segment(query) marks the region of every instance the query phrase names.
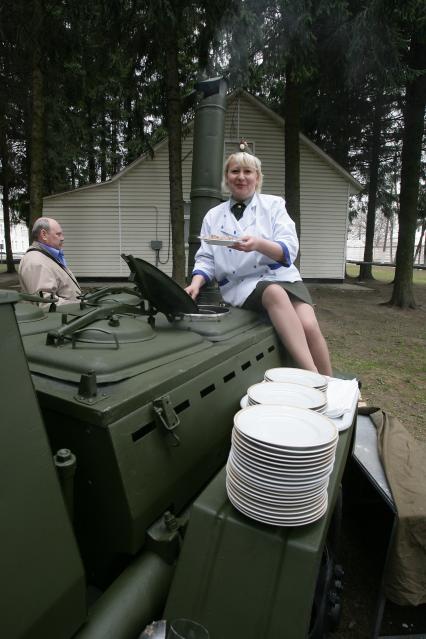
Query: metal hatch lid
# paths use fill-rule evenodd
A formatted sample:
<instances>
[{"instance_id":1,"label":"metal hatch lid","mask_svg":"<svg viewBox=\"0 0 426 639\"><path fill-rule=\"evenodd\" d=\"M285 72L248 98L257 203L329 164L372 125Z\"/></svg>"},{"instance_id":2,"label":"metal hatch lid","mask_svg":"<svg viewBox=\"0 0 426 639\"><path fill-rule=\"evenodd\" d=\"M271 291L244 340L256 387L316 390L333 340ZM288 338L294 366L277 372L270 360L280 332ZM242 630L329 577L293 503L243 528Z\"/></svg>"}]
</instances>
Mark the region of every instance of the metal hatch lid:
<instances>
[{"instance_id":1,"label":"metal hatch lid","mask_svg":"<svg viewBox=\"0 0 426 639\"><path fill-rule=\"evenodd\" d=\"M126 261L133 276L134 280L144 297L151 305L156 310L163 313L169 321L173 321L174 318L183 314L194 314L200 312L197 305L187 293L175 282L167 275L145 260L129 255L122 254L121 257Z\"/></svg>"},{"instance_id":2,"label":"metal hatch lid","mask_svg":"<svg viewBox=\"0 0 426 639\"><path fill-rule=\"evenodd\" d=\"M47 313L45 312L39 307L26 301L19 301L15 306L15 315L18 322L26 322L43 320L47 317Z\"/></svg>"}]
</instances>

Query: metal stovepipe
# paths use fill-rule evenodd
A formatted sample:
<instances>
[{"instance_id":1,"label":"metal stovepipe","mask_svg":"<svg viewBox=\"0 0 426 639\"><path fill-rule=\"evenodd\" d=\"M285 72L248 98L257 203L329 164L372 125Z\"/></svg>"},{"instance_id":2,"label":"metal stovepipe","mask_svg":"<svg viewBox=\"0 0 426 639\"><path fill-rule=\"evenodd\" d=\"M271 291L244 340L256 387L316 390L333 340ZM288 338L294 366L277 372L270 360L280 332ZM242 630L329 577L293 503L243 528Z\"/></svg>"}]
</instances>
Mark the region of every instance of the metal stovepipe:
<instances>
[{"instance_id":1,"label":"metal stovepipe","mask_svg":"<svg viewBox=\"0 0 426 639\"><path fill-rule=\"evenodd\" d=\"M222 201L221 188L224 145L224 128L226 104L226 96L227 82L219 77L199 82L195 88L204 94L196 108L194 128L192 175L188 267L188 278L190 279L194 264L195 254L200 245L199 235L203 218L208 210Z\"/></svg>"},{"instance_id":2,"label":"metal stovepipe","mask_svg":"<svg viewBox=\"0 0 426 639\"><path fill-rule=\"evenodd\" d=\"M169 590L174 568L153 552L146 551L127 568L100 597L90 609L88 621L72 639L133 639L139 635L145 627L161 614Z\"/></svg>"}]
</instances>

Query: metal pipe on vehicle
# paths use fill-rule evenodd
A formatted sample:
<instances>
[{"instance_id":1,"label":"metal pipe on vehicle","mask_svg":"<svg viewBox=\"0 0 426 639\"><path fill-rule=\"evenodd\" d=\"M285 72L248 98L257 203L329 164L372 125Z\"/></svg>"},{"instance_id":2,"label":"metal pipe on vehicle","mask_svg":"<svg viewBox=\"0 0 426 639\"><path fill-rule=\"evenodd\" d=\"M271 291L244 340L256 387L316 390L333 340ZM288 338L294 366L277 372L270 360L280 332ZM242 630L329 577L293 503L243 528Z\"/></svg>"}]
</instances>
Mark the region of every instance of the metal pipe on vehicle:
<instances>
[{"instance_id":1,"label":"metal pipe on vehicle","mask_svg":"<svg viewBox=\"0 0 426 639\"><path fill-rule=\"evenodd\" d=\"M54 456L54 462L56 467L64 498L70 518L72 523L74 519L74 478L76 470L76 457L68 448L61 448Z\"/></svg>"},{"instance_id":2,"label":"metal pipe on vehicle","mask_svg":"<svg viewBox=\"0 0 426 639\"><path fill-rule=\"evenodd\" d=\"M218 77L198 82L195 88L203 93L203 97L197 106L194 124L193 159L192 170L191 193L190 227L189 236L188 273L189 278L193 270L195 254L200 244L199 237L203 217L208 210L222 201L221 188L224 144L224 131L227 82L222 78Z\"/></svg>"},{"instance_id":3,"label":"metal pipe on vehicle","mask_svg":"<svg viewBox=\"0 0 426 639\"><path fill-rule=\"evenodd\" d=\"M162 612L173 575L174 567L166 563L162 558L155 554L147 551L132 563L112 584L90 609L88 622L72 639L133 639L151 622Z\"/></svg>"}]
</instances>

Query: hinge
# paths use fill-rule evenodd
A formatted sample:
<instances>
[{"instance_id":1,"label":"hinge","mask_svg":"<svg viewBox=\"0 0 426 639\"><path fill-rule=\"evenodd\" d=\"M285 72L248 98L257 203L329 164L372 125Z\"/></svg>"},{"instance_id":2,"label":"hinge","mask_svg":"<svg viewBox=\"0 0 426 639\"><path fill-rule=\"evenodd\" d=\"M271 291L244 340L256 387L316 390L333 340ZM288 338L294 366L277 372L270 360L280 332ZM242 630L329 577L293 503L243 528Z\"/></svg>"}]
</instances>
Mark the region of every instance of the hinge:
<instances>
[{"instance_id":1,"label":"hinge","mask_svg":"<svg viewBox=\"0 0 426 639\"><path fill-rule=\"evenodd\" d=\"M174 410L168 395L163 396L153 400L153 404L156 420L165 428L167 432L171 434L175 441L175 446L180 445L180 440L178 436L174 431L180 423L180 419Z\"/></svg>"}]
</instances>

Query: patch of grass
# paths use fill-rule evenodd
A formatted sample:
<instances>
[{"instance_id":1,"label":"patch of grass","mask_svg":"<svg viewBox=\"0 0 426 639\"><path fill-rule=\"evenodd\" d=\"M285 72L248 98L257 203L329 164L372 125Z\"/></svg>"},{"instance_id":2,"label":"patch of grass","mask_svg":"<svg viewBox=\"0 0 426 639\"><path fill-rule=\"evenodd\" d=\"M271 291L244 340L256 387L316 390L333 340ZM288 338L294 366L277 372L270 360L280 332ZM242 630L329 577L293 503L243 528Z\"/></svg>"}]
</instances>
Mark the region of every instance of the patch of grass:
<instances>
[{"instance_id":1,"label":"patch of grass","mask_svg":"<svg viewBox=\"0 0 426 639\"><path fill-rule=\"evenodd\" d=\"M357 376L361 376L363 374L367 372L380 371L380 367L379 367L374 359L370 359L360 358L351 354L345 356L343 355L334 353L333 363L338 370L343 369L347 370L356 371Z\"/></svg>"},{"instance_id":2,"label":"patch of grass","mask_svg":"<svg viewBox=\"0 0 426 639\"><path fill-rule=\"evenodd\" d=\"M396 268L384 266L373 266L372 269L373 278L379 282L388 283L393 282L395 270ZM426 271L413 269L413 283L426 285ZM358 278L360 269L358 265L346 263L346 269L347 275L352 278Z\"/></svg>"}]
</instances>

